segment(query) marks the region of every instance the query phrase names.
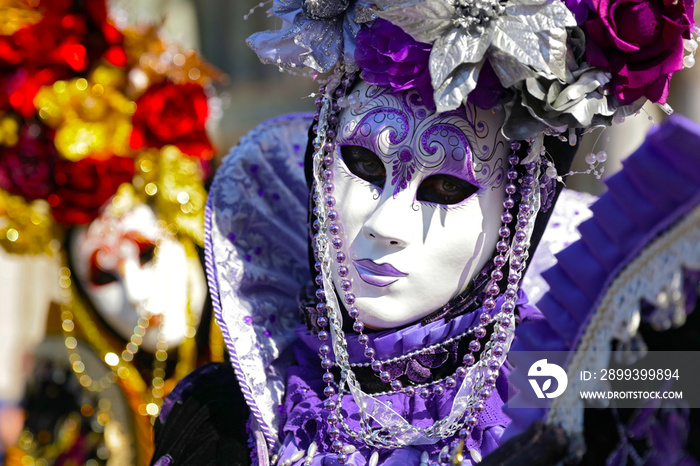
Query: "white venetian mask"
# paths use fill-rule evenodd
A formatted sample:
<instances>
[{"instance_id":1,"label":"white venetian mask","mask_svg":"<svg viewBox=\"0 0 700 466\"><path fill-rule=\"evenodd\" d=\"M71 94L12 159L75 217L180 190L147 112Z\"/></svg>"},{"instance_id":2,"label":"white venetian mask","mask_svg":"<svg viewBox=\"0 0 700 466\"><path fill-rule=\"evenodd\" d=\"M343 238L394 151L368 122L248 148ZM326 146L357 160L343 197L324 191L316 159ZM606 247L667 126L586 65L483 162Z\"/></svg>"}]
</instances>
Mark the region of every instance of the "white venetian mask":
<instances>
[{"instance_id":1,"label":"white venetian mask","mask_svg":"<svg viewBox=\"0 0 700 466\"><path fill-rule=\"evenodd\" d=\"M183 245L167 233L159 223L152 209L145 205L138 205L117 217L111 216L107 211L87 226L78 227L71 237L70 255L75 275L100 316L120 337L127 341L131 338L140 316L148 317L149 323L140 348L151 353L155 352L158 336L171 348L180 344L185 337L188 325L188 313L192 312L196 324L199 320L205 298L206 290L202 268L198 260L188 256Z\"/></svg>"},{"instance_id":2,"label":"white venetian mask","mask_svg":"<svg viewBox=\"0 0 700 466\"><path fill-rule=\"evenodd\" d=\"M359 109L344 109L340 116L333 180L344 250L347 254L347 277L340 277L337 266L333 268L333 282L340 291L344 280L350 280L362 322L373 328L391 328L408 324L427 316L466 289L471 280L485 265L493 253L501 222L506 160L509 145L500 133L503 115L469 106L465 109L437 115L428 111L418 100L415 92L390 93L384 89L361 82L353 91L361 103Z\"/></svg>"}]
</instances>

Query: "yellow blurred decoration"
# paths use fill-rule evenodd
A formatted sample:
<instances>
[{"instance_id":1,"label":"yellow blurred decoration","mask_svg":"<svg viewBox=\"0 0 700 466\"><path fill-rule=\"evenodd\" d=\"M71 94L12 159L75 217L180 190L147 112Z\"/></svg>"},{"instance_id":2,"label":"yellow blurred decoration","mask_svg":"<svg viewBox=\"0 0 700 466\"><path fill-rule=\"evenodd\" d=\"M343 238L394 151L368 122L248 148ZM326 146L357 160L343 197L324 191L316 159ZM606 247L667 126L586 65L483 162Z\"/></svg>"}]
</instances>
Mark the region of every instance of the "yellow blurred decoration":
<instances>
[{"instance_id":1,"label":"yellow blurred decoration","mask_svg":"<svg viewBox=\"0 0 700 466\"><path fill-rule=\"evenodd\" d=\"M0 113L0 146L6 146L10 147L15 145L18 141L19 137L19 124L16 118L10 115L7 115Z\"/></svg>"},{"instance_id":2,"label":"yellow blurred decoration","mask_svg":"<svg viewBox=\"0 0 700 466\"><path fill-rule=\"evenodd\" d=\"M11 195L0 188L0 245L8 252L16 254L52 254L54 245L53 240L56 234L54 222L49 213L49 205L43 200L28 202L23 197Z\"/></svg>"},{"instance_id":3,"label":"yellow blurred decoration","mask_svg":"<svg viewBox=\"0 0 700 466\"><path fill-rule=\"evenodd\" d=\"M55 146L61 155L70 161L78 161L85 157L105 158L113 155L126 156L130 155L129 138L132 130L131 117L135 109L135 104L124 96L114 85L124 80L123 73L117 73L113 67L101 66L91 75L100 82L89 81L83 77L69 81L58 81L52 85L41 87L34 100L34 104L38 111L40 118L49 126L56 129Z\"/></svg>"},{"instance_id":4,"label":"yellow blurred decoration","mask_svg":"<svg viewBox=\"0 0 700 466\"><path fill-rule=\"evenodd\" d=\"M206 200L206 192L204 188L204 175L197 159L183 154L176 146L166 146L159 151L155 149L141 151L136 157L136 168L135 177L143 187L141 192L146 194L144 200L154 203L154 207L165 224L167 229L175 234L185 235L191 238L197 245L202 246L204 237L203 225L204 219L204 208Z\"/></svg>"},{"instance_id":5,"label":"yellow blurred decoration","mask_svg":"<svg viewBox=\"0 0 700 466\"><path fill-rule=\"evenodd\" d=\"M0 0L0 35L10 36L21 29L38 23L42 18L42 14L34 8L37 5L33 5L29 2L20 0Z\"/></svg>"}]
</instances>

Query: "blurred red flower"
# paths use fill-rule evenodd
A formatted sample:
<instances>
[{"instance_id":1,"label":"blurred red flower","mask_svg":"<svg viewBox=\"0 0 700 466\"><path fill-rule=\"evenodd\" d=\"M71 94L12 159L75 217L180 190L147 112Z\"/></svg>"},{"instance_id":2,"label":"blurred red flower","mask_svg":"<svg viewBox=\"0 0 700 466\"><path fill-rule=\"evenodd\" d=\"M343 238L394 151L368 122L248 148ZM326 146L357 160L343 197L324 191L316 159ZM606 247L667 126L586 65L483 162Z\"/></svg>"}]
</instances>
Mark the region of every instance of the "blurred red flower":
<instances>
[{"instance_id":1,"label":"blurred red flower","mask_svg":"<svg viewBox=\"0 0 700 466\"><path fill-rule=\"evenodd\" d=\"M23 126L17 143L12 147L0 146L0 187L13 194L23 196L26 200L45 199L54 191L54 168L56 161L57 153L53 143L42 130L38 123Z\"/></svg>"},{"instance_id":2,"label":"blurred red flower","mask_svg":"<svg viewBox=\"0 0 700 466\"><path fill-rule=\"evenodd\" d=\"M65 225L82 224L88 223L97 217L101 206L114 194L122 183L130 183L134 172L134 163L132 159L114 156L104 160L100 160L88 157L74 163L64 159L57 159L55 179L57 190L47 198L52 208L52 214L57 221Z\"/></svg>"},{"instance_id":3,"label":"blurred red flower","mask_svg":"<svg viewBox=\"0 0 700 466\"><path fill-rule=\"evenodd\" d=\"M206 133L205 126L208 115L208 106L206 94L200 85L192 83L178 85L165 81L150 87L137 101L137 109L132 119L133 127L130 142L132 148L151 147L160 148L169 144L177 146L183 153L209 160L213 154L213 147Z\"/></svg>"},{"instance_id":4,"label":"blurred red flower","mask_svg":"<svg viewBox=\"0 0 700 466\"><path fill-rule=\"evenodd\" d=\"M23 28L8 36L0 36L0 68L21 66L34 69L48 67L65 67L75 72L84 72L89 64L102 57L117 66L126 66L126 55L122 46L123 34L107 21L107 12L104 0L53 0L41 2L38 9L44 16L38 23Z\"/></svg>"}]
</instances>

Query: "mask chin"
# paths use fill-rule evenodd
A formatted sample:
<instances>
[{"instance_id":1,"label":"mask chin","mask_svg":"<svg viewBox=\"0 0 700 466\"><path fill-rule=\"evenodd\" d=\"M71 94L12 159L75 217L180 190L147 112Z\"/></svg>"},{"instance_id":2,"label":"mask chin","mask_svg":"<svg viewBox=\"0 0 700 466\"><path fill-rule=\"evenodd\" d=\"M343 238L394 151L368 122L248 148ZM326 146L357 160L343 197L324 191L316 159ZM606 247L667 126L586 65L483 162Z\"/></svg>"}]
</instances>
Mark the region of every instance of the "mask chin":
<instances>
[{"instance_id":1,"label":"mask chin","mask_svg":"<svg viewBox=\"0 0 700 466\"><path fill-rule=\"evenodd\" d=\"M104 213L90 224L76 228L70 233L68 250L70 265L79 287L100 319L124 342L132 341L136 333L143 333L140 349L154 354L159 339L167 343L168 348L176 347L184 340L190 325L197 326L206 296L206 286L202 268L197 257L188 255L184 245L162 230L152 209L145 205L139 205L117 217Z\"/></svg>"}]
</instances>

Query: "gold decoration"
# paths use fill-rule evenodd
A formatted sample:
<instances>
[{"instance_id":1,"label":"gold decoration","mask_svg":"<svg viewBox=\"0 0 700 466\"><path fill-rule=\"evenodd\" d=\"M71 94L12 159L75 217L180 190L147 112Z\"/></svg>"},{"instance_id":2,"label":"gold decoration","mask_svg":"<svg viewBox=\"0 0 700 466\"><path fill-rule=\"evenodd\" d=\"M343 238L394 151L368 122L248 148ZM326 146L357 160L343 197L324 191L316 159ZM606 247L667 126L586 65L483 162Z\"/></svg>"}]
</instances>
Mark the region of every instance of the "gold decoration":
<instances>
[{"instance_id":1,"label":"gold decoration","mask_svg":"<svg viewBox=\"0 0 700 466\"><path fill-rule=\"evenodd\" d=\"M0 188L0 244L7 252L15 254L46 254L51 255L61 247L58 239L58 232L49 211L49 204L42 200L30 202L19 196L12 195Z\"/></svg>"},{"instance_id":2,"label":"gold decoration","mask_svg":"<svg viewBox=\"0 0 700 466\"><path fill-rule=\"evenodd\" d=\"M0 35L8 36L12 35L19 30L36 24L41 21L43 17L41 13L35 9L39 1L5 0L0 0Z\"/></svg>"},{"instance_id":3,"label":"gold decoration","mask_svg":"<svg viewBox=\"0 0 700 466\"><path fill-rule=\"evenodd\" d=\"M198 83L204 87L214 82L226 82L228 78L225 74L212 65L205 62L192 50L184 50L172 44L165 44L158 36L158 30L161 25L154 25L146 28L135 28L123 30L125 36L124 47L128 57L137 57L138 61L129 65L134 66L129 75L130 91L137 95L141 94L148 86L166 79L176 84L191 82Z\"/></svg>"},{"instance_id":4,"label":"gold decoration","mask_svg":"<svg viewBox=\"0 0 700 466\"><path fill-rule=\"evenodd\" d=\"M143 200L138 197L133 185L126 183L120 185L116 193L108 204L106 204L104 208L109 217L118 218L127 212L131 211L138 205L143 203Z\"/></svg>"},{"instance_id":5,"label":"gold decoration","mask_svg":"<svg viewBox=\"0 0 700 466\"><path fill-rule=\"evenodd\" d=\"M161 219L166 222L168 230L176 234L189 237L199 246L203 246L204 238L204 210L207 194L204 188L204 174L196 158L188 156L174 146L166 146L159 151L155 150L142 151L136 156L135 167L134 186L141 189L141 195L148 202L152 202Z\"/></svg>"},{"instance_id":6,"label":"gold decoration","mask_svg":"<svg viewBox=\"0 0 700 466\"><path fill-rule=\"evenodd\" d=\"M89 81L85 78L78 78L70 81L57 81L52 85L41 87L34 100L34 104L42 121L56 130L54 143L59 153L68 160L78 161L85 157L106 158L113 155L126 156L131 154L129 139L132 129L131 118L137 106L112 86L110 79L104 78L104 83ZM108 75L110 70L105 68L103 74ZM97 71L93 75L100 75Z\"/></svg>"},{"instance_id":7,"label":"gold decoration","mask_svg":"<svg viewBox=\"0 0 700 466\"><path fill-rule=\"evenodd\" d=\"M19 124L17 120L14 116L7 114L0 113L0 146L6 146L11 147L18 143L19 137Z\"/></svg>"},{"instance_id":8,"label":"gold decoration","mask_svg":"<svg viewBox=\"0 0 700 466\"><path fill-rule=\"evenodd\" d=\"M225 344L222 332L218 324L214 315L212 315L210 325L209 343L210 351L210 360L213 362L223 362L225 359Z\"/></svg>"}]
</instances>

